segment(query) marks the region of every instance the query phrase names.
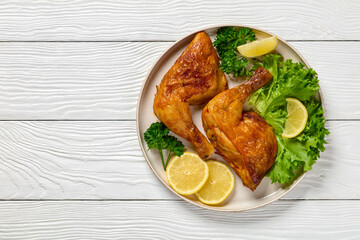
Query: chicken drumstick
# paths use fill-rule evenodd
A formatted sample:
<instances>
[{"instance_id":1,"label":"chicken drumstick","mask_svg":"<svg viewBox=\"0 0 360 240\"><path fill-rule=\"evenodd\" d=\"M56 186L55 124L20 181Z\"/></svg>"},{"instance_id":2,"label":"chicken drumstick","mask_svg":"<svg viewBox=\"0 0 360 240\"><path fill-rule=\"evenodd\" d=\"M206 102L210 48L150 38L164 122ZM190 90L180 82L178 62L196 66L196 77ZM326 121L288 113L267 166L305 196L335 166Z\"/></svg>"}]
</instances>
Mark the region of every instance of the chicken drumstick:
<instances>
[{"instance_id":1,"label":"chicken drumstick","mask_svg":"<svg viewBox=\"0 0 360 240\"><path fill-rule=\"evenodd\" d=\"M203 126L209 139L214 145L217 152L222 156L241 178L244 185L254 191L274 162L277 151L277 142L272 128L255 112L243 112L242 109L247 98L250 94L263 86L272 79L271 73L260 66L248 81L243 84L223 92L219 94L209 102L203 110L202 115Z\"/></svg>"},{"instance_id":2,"label":"chicken drumstick","mask_svg":"<svg viewBox=\"0 0 360 240\"><path fill-rule=\"evenodd\" d=\"M227 88L227 81L225 76L219 67L219 59L210 39L205 32L199 32L196 36L171 68L165 75L157 89L153 106L155 115L172 131L192 143L201 158L206 158L213 153L214 147L198 129L193 122L189 105L196 105L205 103L219 93Z\"/></svg>"}]
</instances>

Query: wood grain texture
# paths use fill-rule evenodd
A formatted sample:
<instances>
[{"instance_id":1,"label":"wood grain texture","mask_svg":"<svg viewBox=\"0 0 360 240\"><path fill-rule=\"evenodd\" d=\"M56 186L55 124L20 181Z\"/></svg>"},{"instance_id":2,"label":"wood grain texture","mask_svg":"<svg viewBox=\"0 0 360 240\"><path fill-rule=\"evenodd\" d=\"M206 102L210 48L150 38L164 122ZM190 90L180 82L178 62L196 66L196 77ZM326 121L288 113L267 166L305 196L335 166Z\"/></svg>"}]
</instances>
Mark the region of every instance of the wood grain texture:
<instances>
[{"instance_id":1,"label":"wood grain texture","mask_svg":"<svg viewBox=\"0 0 360 240\"><path fill-rule=\"evenodd\" d=\"M0 48L0 110L1 119L130 119L134 119L138 92L145 77L151 66L170 43L161 44L159 48L157 43L110 43L1 43Z\"/></svg>"},{"instance_id":2,"label":"wood grain texture","mask_svg":"<svg viewBox=\"0 0 360 240\"><path fill-rule=\"evenodd\" d=\"M149 202L143 201L121 202L96 201L92 202L28 202L4 202L0 203L1 235L2 239L32 239L36 240L65 239L199 239L334 239L357 239L360 235L360 201L279 201L260 209L239 213L221 213L200 209L182 201L167 201Z\"/></svg>"},{"instance_id":3,"label":"wood grain texture","mask_svg":"<svg viewBox=\"0 0 360 240\"><path fill-rule=\"evenodd\" d=\"M2 1L0 8L0 41L22 41L26 40L47 41L51 40L70 41L76 40L89 41L105 41L114 40L118 41L149 40L176 40L182 35L196 30L203 26L216 24L233 23L245 24L264 28L286 39L314 39L319 40L330 39L334 40L353 39L360 40L360 26L354 23L360 22L360 1L347 1L343 0L331 1L293 1L279 0L270 2L263 0L254 2L250 0L242 1L180 1L176 0L148 1L117 1L113 0L101 1L75 0L68 4L67 2L42 0L34 2L26 2Z\"/></svg>"},{"instance_id":4,"label":"wood grain texture","mask_svg":"<svg viewBox=\"0 0 360 240\"><path fill-rule=\"evenodd\" d=\"M114 198L151 198L155 195L150 191L142 191L146 189L150 190L158 188L157 180L143 158L138 144L134 122L66 122L48 121L46 122L0 122L0 147L1 151L0 156L1 162L0 173L0 179L1 198L30 199L45 198L56 199L87 198L91 199ZM166 196L167 191L162 195L162 189L158 189L159 195Z\"/></svg>"},{"instance_id":5,"label":"wood grain texture","mask_svg":"<svg viewBox=\"0 0 360 240\"><path fill-rule=\"evenodd\" d=\"M13 122L1 121L0 126L0 199L179 199L164 187L151 171L141 153L136 136L135 122L102 121L88 122L57 121ZM285 198L290 199L360 199L360 176L358 172L360 165L358 158L360 151L356 144L360 136L360 122L346 122L328 122L328 127L331 133L327 139L329 143L327 149L302 182Z\"/></svg>"},{"instance_id":6,"label":"wood grain texture","mask_svg":"<svg viewBox=\"0 0 360 240\"><path fill-rule=\"evenodd\" d=\"M136 105L139 91L148 71L158 58L172 43L167 42L135 43L0 43L0 119L6 120L57 119L135 119ZM359 68L360 42L292 42L291 44L305 57L313 68L318 72L324 98L327 119L360 119L360 84L358 80L360 76Z\"/></svg>"},{"instance_id":7,"label":"wood grain texture","mask_svg":"<svg viewBox=\"0 0 360 240\"><path fill-rule=\"evenodd\" d=\"M36 120L47 119L56 121L0 121L0 239L228 239L358 239L360 220L359 154L360 121L329 121L327 125L331 132L326 151L301 183L283 199L263 208L243 213L216 213L197 208L179 199L168 191L157 179L146 164L138 145L134 120L138 93L147 73L156 60L176 39L207 25L233 23L246 24L262 28L288 40L301 40L292 43L318 72L325 101L327 119L360 119L359 74L360 38L360 2L343 0L329 1L292 1L280 0L270 1L195 1L165 0L157 1L75 0L68 2L42 0L36 1L4 1L0 5L0 120ZM127 120L123 121L58 121L72 119ZM321 40L322 42L309 42L305 40ZM84 199L76 202L70 199ZM347 42L335 40L352 40Z\"/></svg>"}]
</instances>

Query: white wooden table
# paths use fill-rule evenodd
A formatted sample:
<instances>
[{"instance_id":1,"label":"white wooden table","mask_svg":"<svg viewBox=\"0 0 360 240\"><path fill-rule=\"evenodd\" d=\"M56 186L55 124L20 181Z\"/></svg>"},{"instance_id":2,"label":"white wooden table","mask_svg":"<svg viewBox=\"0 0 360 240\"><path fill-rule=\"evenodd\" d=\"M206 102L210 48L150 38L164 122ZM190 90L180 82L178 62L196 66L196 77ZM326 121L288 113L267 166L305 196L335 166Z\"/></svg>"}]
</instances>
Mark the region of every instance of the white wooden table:
<instances>
[{"instance_id":1,"label":"white wooden table","mask_svg":"<svg viewBox=\"0 0 360 240\"><path fill-rule=\"evenodd\" d=\"M184 1L166 0L157 2L143 1L98 1L76 0L67 2L59 1L0 1L0 232L0 239L196 239L360 239L360 1L220 1ZM135 115L138 93L146 74L159 56L177 39L203 26L230 22L251 25L270 31L287 40L303 55L318 73L325 103L327 126L331 132L326 150L300 185L282 199L266 207L242 213L218 213L197 208L181 200L169 192L157 179L146 164L138 145L135 126Z\"/></svg>"}]
</instances>

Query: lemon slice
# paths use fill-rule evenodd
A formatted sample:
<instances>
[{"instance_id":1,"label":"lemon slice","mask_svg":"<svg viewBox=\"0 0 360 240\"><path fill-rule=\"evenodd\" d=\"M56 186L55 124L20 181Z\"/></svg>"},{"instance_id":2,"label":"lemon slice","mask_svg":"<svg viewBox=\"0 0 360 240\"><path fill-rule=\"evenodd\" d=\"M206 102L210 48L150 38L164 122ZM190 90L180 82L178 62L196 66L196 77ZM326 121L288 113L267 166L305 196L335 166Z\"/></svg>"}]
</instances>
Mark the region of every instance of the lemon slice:
<instances>
[{"instance_id":1,"label":"lemon slice","mask_svg":"<svg viewBox=\"0 0 360 240\"><path fill-rule=\"evenodd\" d=\"M193 194L201 189L205 183L209 176L209 170L207 164L196 154L190 152L186 152L180 157L176 156L172 158L167 167L166 171L167 179L171 187L178 193L184 195L188 195Z\"/></svg>"},{"instance_id":2,"label":"lemon slice","mask_svg":"<svg viewBox=\"0 0 360 240\"><path fill-rule=\"evenodd\" d=\"M278 44L278 40L276 36L272 36L272 37L267 38L251 42L237 47L237 49L241 55L248 58L252 58L260 56L268 53L276 49L276 48Z\"/></svg>"},{"instance_id":3,"label":"lemon slice","mask_svg":"<svg viewBox=\"0 0 360 240\"><path fill-rule=\"evenodd\" d=\"M230 194L234 188L235 180L234 176L231 170L223 163L218 161L210 160L206 162L209 168L209 177L204 186L195 194L201 202L206 204L213 205L218 204L224 201Z\"/></svg>"},{"instance_id":4,"label":"lemon slice","mask_svg":"<svg viewBox=\"0 0 360 240\"><path fill-rule=\"evenodd\" d=\"M286 98L287 104L287 113L288 111L287 119L285 123L285 128L282 134L283 137L287 138L291 138L295 137L301 133L304 129L306 125L308 117L308 113L306 108L305 107L298 99L294 98Z\"/></svg>"}]
</instances>

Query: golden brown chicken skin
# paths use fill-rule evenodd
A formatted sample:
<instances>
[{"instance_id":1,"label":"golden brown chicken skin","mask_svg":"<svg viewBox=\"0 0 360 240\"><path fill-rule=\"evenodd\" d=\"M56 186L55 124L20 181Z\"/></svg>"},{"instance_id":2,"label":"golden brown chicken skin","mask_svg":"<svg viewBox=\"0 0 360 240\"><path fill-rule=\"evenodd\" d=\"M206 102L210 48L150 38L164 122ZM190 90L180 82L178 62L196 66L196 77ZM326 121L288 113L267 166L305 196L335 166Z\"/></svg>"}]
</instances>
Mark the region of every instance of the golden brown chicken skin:
<instances>
[{"instance_id":1,"label":"golden brown chicken skin","mask_svg":"<svg viewBox=\"0 0 360 240\"><path fill-rule=\"evenodd\" d=\"M277 153L277 142L272 128L256 112L242 112L243 106L247 98L250 94L263 86L272 79L272 74L265 69L260 67L248 81L243 84L223 92L219 94L209 102L203 110L202 115L203 126L208 137L215 147L218 154L222 155L227 162L236 172L240 177L244 185L254 191L273 164Z\"/></svg>"},{"instance_id":2,"label":"golden brown chicken skin","mask_svg":"<svg viewBox=\"0 0 360 240\"><path fill-rule=\"evenodd\" d=\"M157 89L153 106L155 115L172 131L192 143L201 158L206 158L214 152L214 147L198 129L193 122L190 109L190 105L196 105L205 103L221 92L227 89L227 81L225 76L219 67L219 59L210 39L205 32L199 32L170 69L165 75Z\"/></svg>"}]
</instances>

